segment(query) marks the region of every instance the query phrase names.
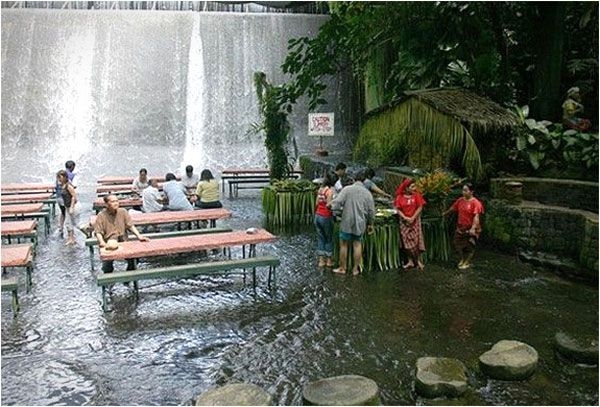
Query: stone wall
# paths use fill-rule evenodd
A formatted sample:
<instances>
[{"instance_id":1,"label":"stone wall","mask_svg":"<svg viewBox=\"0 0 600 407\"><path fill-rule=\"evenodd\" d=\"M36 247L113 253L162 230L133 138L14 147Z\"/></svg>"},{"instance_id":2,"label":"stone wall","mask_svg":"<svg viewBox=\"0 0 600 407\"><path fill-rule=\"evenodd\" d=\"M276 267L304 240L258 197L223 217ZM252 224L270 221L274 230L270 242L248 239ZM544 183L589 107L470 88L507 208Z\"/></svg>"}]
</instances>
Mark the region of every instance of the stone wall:
<instances>
[{"instance_id":1,"label":"stone wall","mask_svg":"<svg viewBox=\"0 0 600 407\"><path fill-rule=\"evenodd\" d=\"M508 204L505 200L493 199L485 202L486 210L483 220L483 227L485 240L504 250L517 252L528 260L536 261L570 274L590 280L598 280L598 216L590 212L540 204L536 202L525 201L517 205Z\"/></svg>"},{"instance_id":2,"label":"stone wall","mask_svg":"<svg viewBox=\"0 0 600 407\"><path fill-rule=\"evenodd\" d=\"M490 192L493 198L503 198L503 189L506 182L516 181L523 183L522 193L523 199L527 201L536 201L544 204L561 206L574 209L580 209L598 213L599 184L596 182L574 180L554 179L548 179L527 177L517 178L492 178L490 181Z\"/></svg>"}]
</instances>

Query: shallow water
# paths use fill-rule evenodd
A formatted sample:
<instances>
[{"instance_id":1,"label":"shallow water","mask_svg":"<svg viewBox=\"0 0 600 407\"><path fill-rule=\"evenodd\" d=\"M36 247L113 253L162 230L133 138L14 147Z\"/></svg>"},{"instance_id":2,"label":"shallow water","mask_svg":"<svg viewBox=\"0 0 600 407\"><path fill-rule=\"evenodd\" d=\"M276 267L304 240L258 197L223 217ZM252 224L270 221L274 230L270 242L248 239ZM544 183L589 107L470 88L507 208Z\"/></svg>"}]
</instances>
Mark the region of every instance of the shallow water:
<instances>
[{"instance_id":1,"label":"shallow water","mask_svg":"<svg viewBox=\"0 0 600 407\"><path fill-rule=\"evenodd\" d=\"M302 405L301 390L306 382L326 377L347 374L365 375L379 383L383 404L490 404L567 405L598 404L598 366L577 365L556 356L552 348L554 334L558 331L598 334L598 288L570 282L520 263L516 258L486 250L479 250L473 270L457 271L448 264L430 264L424 272L391 271L367 274L357 277L335 275L315 269L315 235L311 230L293 235L281 234L275 243L260 246L257 252L281 257L277 290L273 296L266 287L266 273L260 272L256 291L239 276L186 278L176 281L143 281L137 303L124 286L117 286L111 302L112 311L104 314L82 234L77 248L64 247L54 227L50 237L41 239L35 261L32 293L20 292L21 311L16 319L11 316L9 295L2 295L2 405L166 405L189 404L199 394L213 386L236 382L253 382L268 391L278 405ZM426 400L415 395L413 388L416 358L424 356L458 357L469 369L470 391L457 400ZM534 346L541 355L536 375L524 382L505 382L487 379L478 373L477 357L501 339L516 339ZM234 217L218 224L236 229L261 226L260 201L256 192L244 191L242 198L223 202L234 212ZM116 263L118 269L124 269L125 263Z\"/></svg>"}]
</instances>

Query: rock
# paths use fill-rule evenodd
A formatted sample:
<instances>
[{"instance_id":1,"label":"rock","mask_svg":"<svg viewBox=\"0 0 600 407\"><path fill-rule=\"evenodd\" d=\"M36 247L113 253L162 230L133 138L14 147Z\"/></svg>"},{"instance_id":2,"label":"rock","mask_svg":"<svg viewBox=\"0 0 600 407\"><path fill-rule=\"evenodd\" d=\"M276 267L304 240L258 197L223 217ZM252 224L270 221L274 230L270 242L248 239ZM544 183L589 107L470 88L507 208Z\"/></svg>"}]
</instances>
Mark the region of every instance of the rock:
<instances>
[{"instance_id":1,"label":"rock","mask_svg":"<svg viewBox=\"0 0 600 407\"><path fill-rule=\"evenodd\" d=\"M479 364L483 373L493 378L503 380L522 380L532 375L537 366L539 358L536 350L532 347L522 342L511 340L502 340L493 345L492 349L479 356Z\"/></svg>"},{"instance_id":2,"label":"rock","mask_svg":"<svg viewBox=\"0 0 600 407\"><path fill-rule=\"evenodd\" d=\"M424 357L417 360L417 369L415 387L418 393L423 396L429 398L434 398L442 396L453 397L459 396L467 390L467 385L466 368L460 360L449 358Z\"/></svg>"},{"instance_id":3,"label":"rock","mask_svg":"<svg viewBox=\"0 0 600 407\"><path fill-rule=\"evenodd\" d=\"M590 337L581 337L576 339L562 332L558 332L555 336L555 347L558 352L564 356L579 363L592 364L597 365L599 356L598 341L598 336Z\"/></svg>"},{"instance_id":4,"label":"rock","mask_svg":"<svg viewBox=\"0 0 600 407\"><path fill-rule=\"evenodd\" d=\"M252 384L240 383L230 384L220 387L210 389L200 395L196 400L195 406L218 406L233 405L242 406L269 405L272 403L271 396L261 388Z\"/></svg>"},{"instance_id":5,"label":"rock","mask_svg":"<svg viewBox=\"0 0 600 407\"><path fill-rule=\"evenodd\" d=\"M304 386L303 393L304 403L310 405L344 405L348 406L363 405L376 405L380 404L378 385L372 380L362 376L354 375L344 375L335 377L327 378L308 383Z\"/></svg>"}]
</instances>

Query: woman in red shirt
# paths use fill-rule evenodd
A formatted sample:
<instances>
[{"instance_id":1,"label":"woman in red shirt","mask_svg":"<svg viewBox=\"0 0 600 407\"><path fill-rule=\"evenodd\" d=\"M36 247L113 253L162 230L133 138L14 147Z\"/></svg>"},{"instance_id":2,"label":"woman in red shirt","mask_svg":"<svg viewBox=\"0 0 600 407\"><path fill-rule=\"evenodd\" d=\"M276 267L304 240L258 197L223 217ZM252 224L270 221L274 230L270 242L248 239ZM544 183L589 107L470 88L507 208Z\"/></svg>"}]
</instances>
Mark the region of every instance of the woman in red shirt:
<instances>
[{"instance_id":1,"label":"woman in red shirt","mask_svg":"<svg viewBox=\"0 0 600 407\"><path fill-rule=\"evenodd\" d=\"M400 232L402 244L409 261L403 265L404 270L410 268L417 266L420 270L424 270L424 265L421 259L421 254L425 251L425 247L421 224L421 212L426 202L422 195L416 191L416 186L414 180L410 179L405 179L396 191L396 196L394 204L398 211L400 218Z\"/></svg>"},{"instance_id":2,"label":"woman in red shirt","mask_svg":"<svg viewBox=\"0 0 600 407\"><path fill-rule=\"evenodd\" d=\"M333 252L333 239L334 217L333 213L329 206L333 197L335 181L332 174L327 172L324 177L321 186L318 190L314 224L317 230L318 240L317 250L318 260L318 267L333 267L333 262L332 258Z\"/></svg>"},{"instance_id":3,"label":"woman in red shirt","mask_svg":"<svg viewBox=\"0 0 600 407\"><path fill-rule=\"evenodd\" d=\"M463 186L462 191L463 196L457 199L450 208L443 213L444 216L454 211L457 212L457 224L454 236L454 245L460 256L460 261L458 264L458 269L469 269L471 260L474 255L476 242L480 235L481 231L480 215L484 213L484 209L482 204L478 199L473 196L474 189L472 183L468 183Z\"/></svg>"}]
</instances>

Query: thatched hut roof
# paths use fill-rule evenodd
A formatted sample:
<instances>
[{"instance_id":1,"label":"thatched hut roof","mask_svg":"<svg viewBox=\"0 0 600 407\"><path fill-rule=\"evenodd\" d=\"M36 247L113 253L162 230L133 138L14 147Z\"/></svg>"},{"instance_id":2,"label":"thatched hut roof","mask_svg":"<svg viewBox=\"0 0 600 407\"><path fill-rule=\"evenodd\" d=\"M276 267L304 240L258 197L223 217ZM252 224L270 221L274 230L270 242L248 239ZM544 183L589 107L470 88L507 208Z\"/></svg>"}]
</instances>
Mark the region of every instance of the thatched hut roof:
<instances>
[{"instance_id":1,"label":"thatched hut roof","mask_svg":"<svg viewBox=\"0 0 600 407\"><path fill-rule=\"evenodd\" d=\"M512 113L491 100L464 89L456 88L440 88L438 89L428 89L416 91L406 91L404 96L369 112L367 116L379 113L405 102L410 98L414 98L446 115L453 117L466 127L477 132L500 131L506 131L518 125L518 118Z\"/></svg>"}]
</instances>

